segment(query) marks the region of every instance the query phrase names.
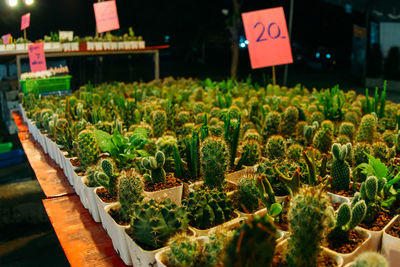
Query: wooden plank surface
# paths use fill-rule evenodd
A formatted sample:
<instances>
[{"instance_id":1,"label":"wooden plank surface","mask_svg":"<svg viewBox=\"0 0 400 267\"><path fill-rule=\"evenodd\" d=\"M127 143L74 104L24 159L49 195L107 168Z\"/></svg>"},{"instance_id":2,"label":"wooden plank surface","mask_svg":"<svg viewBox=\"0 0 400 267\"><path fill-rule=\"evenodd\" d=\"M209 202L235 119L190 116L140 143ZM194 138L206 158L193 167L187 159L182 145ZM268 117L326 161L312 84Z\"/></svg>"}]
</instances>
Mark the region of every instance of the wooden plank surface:
<instances>
[{"instance_id":1,"label":"wooden plank surface","mask_svg":"<svg viewBox=\"0 0 400 267\"><path fill-rule=\"evenodd\" d=\"M86 266L94 267L107 266L126 266L113 248L112 242L106 231L102 228L101 223L95 223L89 212L83 206L80 201L79 196L75 195L71 195L50 199L44 199L43 204L49 217L58 238L68 260L72 267L77 266L81 267Z\"/></svg>"}]
</instances>

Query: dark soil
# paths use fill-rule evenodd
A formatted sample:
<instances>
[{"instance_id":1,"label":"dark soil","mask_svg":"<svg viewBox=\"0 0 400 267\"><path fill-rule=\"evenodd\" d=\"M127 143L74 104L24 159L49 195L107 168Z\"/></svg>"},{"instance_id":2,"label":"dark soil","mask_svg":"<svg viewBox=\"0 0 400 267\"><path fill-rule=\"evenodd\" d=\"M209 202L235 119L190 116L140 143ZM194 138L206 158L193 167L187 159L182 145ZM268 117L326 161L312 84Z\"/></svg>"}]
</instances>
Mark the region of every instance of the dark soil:
<instances>
[{"instance_id":1,"label":"dark soil","mask_svg":"<svg viewBox=\"0 0 400 267\"><path fill-rule=\"evenodd\" d=\"M344 190L337 190L333 188L329 188L328 191L335 194L345 197L352 197L354 196L354 192L351 190L350 189L346 191Z\"/></svg>"},{"instance_id":2,"label":"dark soil","mask_svg":"<svg viewBox=\"0 0 400 267\"><path fill-rule=\"evenodd\" d=\"M348 254L352 252L360 246L366 239L366 238L361 237L356 231L352 230L349 234L348 240L336 238L338 239L329 239L328 237L328 247L333 250L339 253L346 254Z\"/></svg>"},{"instance_id":3,"label":"dark soil","mask_svg":"<svg viewBox=\"0 0 400 267\"><path fill-rule=\"evenodd\" d=\"M331 206L333 207L335 211L340 207L341 203L332 203L331 201Z\"/></svg>"},{"instance_id":4,"label":"dark soil","mask_svg":"<svg viewBox=\"0 0 400 267\"><path fill-rule=\"evenodd\" d=\"M400 222L398 219L392 226L391 228L387 230L387 233L395 237L400 238Z\"/></svg>"},{"instance_id":5,"label":"dark soil","mask_svg":"<svg viewBox=\"0 0 400 267\"><path fill-rule=\"evenodd\" d=\"M144 183L144 190L150 192L158 191L160 190L167 189L179 186L181 185L181 181L179 179L175 178L173 174L169 173L168 173L166 177L166 183L161 183L163 182L158 183L154 183L146 181Z\"/></svg>"},{"instance_id":6,"label":"dark soil","mask_svg":"<svg viewBox=\"0 0 400 267\"><path fill-rule=\"evenodd\" d=\"M97 190L97 194L103 202L108 203L116 202L118 200L117 197L118 196L111 197L109 194L107 189L105 188L101 188Z\"/></svg>"},{"instance_id":7,"label":"dark soil","mask_svg":"<svg viewBox=\"0 0 400 267\"><path fill-rule=\"evenodd\" d=\"M368 225L364 223L361 223L359 226L372 231L379 231L383 229L390 221L394 216L394 215L389 212L386 212L381 210L379 213L379 215L375 221L371 224Z\"/></svg>"},{"instance_id":8,"label":"dark soil","mask_svg":"<svg viewBox=\"0 0 400 267\"><path fill-rule=\"evenodd\" d=\"M236 185L232 183L228 182L224 185L224 190L226 193L236 190Z\"/></svg>"},{"instance_id":9,"label":"dark soil","mask_svg":"<svg viewBox=\"0 0 400 267\"><path fill-rule=\"evenodd\" d=\"M327 255L323 253L321 253L318 257L317 262L317 266L320 267L332 267L337 266L337 264L335 260ZM272 267L284 267L288 266L285 259L285 255L283 255L282 251L276 251L274 257L272 264Z\"/></svg>"},{"instance_id":10,"label":"dark soil","mask_svg":"<svg viewBox=\"0 0 400 267\"><path fill-rule=\"evenodd\" d=\"M76 167L82 166L81 165L81 164L79 160L80 159L75 158L77 159L72 159L70 160L72 165Z\"/></svg>"},{"instance_id":11,"label":"dark soil","mask_svg":"<svg viewBox=\"0 0 400 267\"><path fill-rule=\"evenodd\" d=\"M287 213L288 211L284 209L281 214L281 218L279 221L278 219L275 221L274 222L278 229L282 230L283 231L288 231L288 223Z\"/></svg>"},{"instance_id":12,"label":"dark soil","mask_svg":"<svg viewBox=\"0 0 400 267\"><path fill-rule=\"evenodd\" d=\"M129 225L129 221L123 221L120 215L120 209L111 209L110 208L109 213L114 220L117 224L122 225L124 226Z\"/></svg>"}]
</instances>

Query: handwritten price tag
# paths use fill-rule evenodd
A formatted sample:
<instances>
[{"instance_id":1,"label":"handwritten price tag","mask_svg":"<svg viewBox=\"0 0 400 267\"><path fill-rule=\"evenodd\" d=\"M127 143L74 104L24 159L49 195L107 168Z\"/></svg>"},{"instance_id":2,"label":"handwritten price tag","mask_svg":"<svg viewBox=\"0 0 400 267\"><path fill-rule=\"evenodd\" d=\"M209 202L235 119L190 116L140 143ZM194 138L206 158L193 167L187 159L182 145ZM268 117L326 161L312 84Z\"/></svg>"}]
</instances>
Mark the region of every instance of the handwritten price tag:
<instances>
[{"instance_id":1,"label":"handwritten price tag","mask_svg":"<svg viewBox=\"0 0 400 267\"><path fill-rule=\"evenodd\" d=\"M105 2L94 3L94 9L97 27L98 32L100 33L113 30L118 29L120 28L117 10L116 3L115 1L103 1Z\"/></svg>"},{"instance_id":2,"label":"handwritten price tag","mask_svg":"<svg viewBox=\"0 0 400 267\"><path fill-rule=\"evenodd\" d=\"M44 47L43 43L38 43L34 44L28 45L29 57L31 72L35 72L47 70L46 61L44 51Z\"/></svg>"},{"instance_id":3,"label":"handwritten price tag","mask_svg":"<svg viewBox=\"0 0 400 267\"><path fill-rule=\"evenodd\" d=\"M277 7L279 8L274 8L257 11L242 13L242 16L246 37L249 42L248 46L251 64L253 69L284 64L288 64L293 62L291 48L286 23L283 7Z\"/></svg>"},{"instance_id":4,"label":"handwritten price tag","mask_svg":"<svg viewBox=\"0 0 400 267\"><path fill-rule=\"evenodd\" d=\"M11 36L11 34L7 34L2 36L3 44L8 44L9 42L9 40Z\"/></svg>"},{"instance_id":5,"label":"handwritten price tag","mask_svg":"<svg viewBox=\"0 0 400 267\"><path fill-rule=\"evenodd\" d=\"M21 18L21 30L23 30L29 27L30 25L30 13L28 13L24 15Z\"/></svg>"}]
</instances>

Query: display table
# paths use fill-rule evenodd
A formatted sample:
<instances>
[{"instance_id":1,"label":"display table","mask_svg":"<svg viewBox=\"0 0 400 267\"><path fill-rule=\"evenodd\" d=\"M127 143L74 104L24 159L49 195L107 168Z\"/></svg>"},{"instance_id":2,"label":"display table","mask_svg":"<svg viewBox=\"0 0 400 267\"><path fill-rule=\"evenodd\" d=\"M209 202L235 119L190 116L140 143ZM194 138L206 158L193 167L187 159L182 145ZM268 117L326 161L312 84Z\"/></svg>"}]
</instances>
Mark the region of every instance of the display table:
<instances>
[{"instance_id":1,"label":"display table","mask_svg":"<svg viewBox=\"0 0 400 267\"><path fill-rule=\"evenodd\" d=\"M54 161L49 156L45 154L41 147L33 138L24 124L21 115L17 112L11 112L20 131L18 135L30 164L35 173L41 187L47 198L43 200L43 204L56 234L69 262L72 267L88 266L126 266L121 259L113 247L112 242L105 230L101 227L101 223L96 223L93 219L88 210L84 208L75 192L62 171Z\"/></svg>"}]
</instances>

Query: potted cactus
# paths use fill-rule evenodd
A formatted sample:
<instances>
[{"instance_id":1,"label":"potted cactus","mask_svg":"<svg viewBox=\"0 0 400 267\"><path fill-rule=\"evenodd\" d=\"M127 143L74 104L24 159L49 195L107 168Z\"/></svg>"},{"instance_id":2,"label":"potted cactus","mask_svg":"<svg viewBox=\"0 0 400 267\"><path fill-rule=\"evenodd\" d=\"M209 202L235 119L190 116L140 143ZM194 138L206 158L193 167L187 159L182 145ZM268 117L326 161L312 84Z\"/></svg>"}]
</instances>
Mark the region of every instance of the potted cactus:
<instances>
[{"instance_id":1,"label":"potted cactus","mask_svg":"<svg viewBox=\"0 0 400 267\"><path fill-rule=\"evenodd\" d=\"M174 204L180 205L182 199L183 185L179 180L175 178L173 173L166 173L164 169L165 159L165 154L161 151L157 151L154 157L142 158L141 165L147 172L143 177L145 186L144 193L145 197L159 201L169 198Z\"/></svg>"},{"instance_id":2,"label":"potted cactus","mask_svg":"<svg viewBox=\"0 0 400 267\"><path fill-rule=\"evenodd\" d=\"M169 238L178 233L188 231L188 215L183 207L179 207L168 199L167 199L162 202L157 202L154 200L144 203L138 203L133 205L131 215L130 228L126 230L125 238L128 245L130 255L133 266L140 267L154 266L156 263L155 255L165 247ZM189 230L190 234L195 234Z\"/></svg>"},{"instance_id":3,"label":"potted cactus","mask_svg":"<svg viewBox=\"0 0 400 267\"><path fill-rule=\"evenodd\" d=\"M73 38L71 43L70 41L70 51L78 51L80 50L79 47L80 40L79 36L74 36L74 38Z\"/></svg>"},{"instance_id":4,"label":"potted cactus","mask_svg":"<svg viewBox=\"0 0 400 267\"><path fill-rule=\"evenodd\" d=\"M94 51L95 49L95 43L93 39L93 37L89 36L85 38L86 42L86 47L88 51Z\"/></svg>"},{"instance_id":5,"label":"potted cactus","mask_svg":"<svg viewBox=\"0 0 400 267\"><path fill-rule=\"evenodd\" d=\"M364 252L357 257L354 262L351 262L344 266L347 267L387 267L389 266L388 261L383 255L380 254L376 252ZM395 263L389 260L391 264Z\"/></svg>"}]
</instances>

